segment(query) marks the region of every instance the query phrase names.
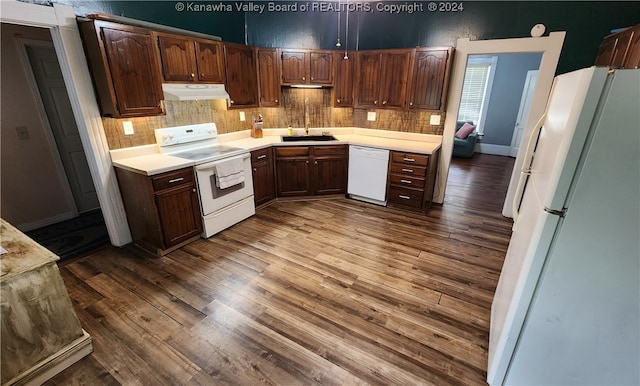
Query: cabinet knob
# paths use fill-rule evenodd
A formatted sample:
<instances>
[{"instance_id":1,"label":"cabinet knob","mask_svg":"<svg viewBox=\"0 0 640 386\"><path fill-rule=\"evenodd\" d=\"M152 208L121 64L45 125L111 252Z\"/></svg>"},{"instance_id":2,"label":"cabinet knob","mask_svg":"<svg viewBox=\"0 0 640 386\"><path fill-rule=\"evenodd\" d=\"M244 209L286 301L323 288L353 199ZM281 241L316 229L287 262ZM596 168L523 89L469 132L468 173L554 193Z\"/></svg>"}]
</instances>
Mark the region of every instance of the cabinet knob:
<instances>
[{"instance_id":1,"label":"cabinet knob","mask_svg":"<svg viewBox=\"0 0 640 386\"><path fill-rule=\"evenodd\" d=\"M302 79L304 82L306 79L306 77L303 76Z\"/></svg>"},{"instance_id":2,"label":"cabinet knob","mask_svg":"<svg viewBox=\"0 0 640 386\"><path fill-rule=\"evenodd\" d=\"M200 77L204 77L204 75L206 74L202 73L201 72Z\"/></svg>"},{"instance_id":3,"label":"cabinet knob","mask_svg":"<svg viewBox=\"0 0 640 386\"><path fill-rule=\"evenodd\" d=\"M275 99L275 103L278 103L280 101L277 99Z\"/></svg>"},{"instance_id":4,"label":"cabinet knob","mask_svg":"<svg viewBox=\"0 0 640 386\"><path fill-rule=\"evenodd\" d=\"M195 78L195 73L191 73L191 78Z\"/></svg>"},{"instance_id":5,"label":"cabinet knob","mask_svg":"<svg viewBox=\"0 0 640 386\"><path fill-rule=\"evenodd\" d=\"M314 77L311 77L312 82L314 79Z\"/></svg>"},{"instance_id":6,"label":"cabinet knob","mask_svg":"<svg viewBox=\"0 0 640 386\"><path fill-rule=\"evenodd\" d=\"M196 193L196 189L194 187L192 190L193 193Z\"/></svg>"},{"instance_id":7,"label":"cabinet knob","mask_svg":"<svg viewBox=\"0 0 640 386\"><path fill-rule=\"evenodd\" d=\"M313 162L316 164L314 165L318 165L318 162L317 161Z\"/></svg>"},{"instance_id":8,"label":"cabinet knob","mask_svg":"<svg viewBox=\"0 0 640 386\"><path fill-rule=\"evenodd\" d=\"M306 164L309 164L309 161L307 159Z\"/></svg>"},{"instance_id":9,"label":"cabinet knob","mask_svg":"<svg viewBox=\"0 0 640 386\"><path fill-rule=\"evenodd\" d=\"M232 100L229 101L230 104L234 104L235 102Z\"/></svg>"},{"instance_id":10,"label":"cabinet knob","mask_svg":"<svg viewBox=\"0 0 640 386\"><path fill-rule=\"evenodd\" d=\"M409 105L412 106L413 106L413 102L410 102Z\"/></svg>"},{"instance_id":11,"label":"cabinet knob","mask_svg":"<svg viewBox=\"0 0 640 386\"><path fill-rule=\"evenodd\" d=\"M375 99L374 104L377 105L378 101L376 100Z\"/></svg>"},{"instance_id":12,"label":"cabinet knob","mask_svg":"<svg viewBox=\"0 0 640 386\"><path fill-rule=\"evenodd\" d=\"M382 102L383 105L386 105L387 103L386 99L385 101Z\"/></svg>"},{"instance_id":13,"label":"cabinet knob","mask_svg":"<svg viewBox=\"0 0 640 386\"><path fill-rule=\"evenodd\" d=\"M341 103L341 100L339 99L337 99L337 103Z\"/></svg>"},{"instance_id":14,"label":"cabinet knob","mask_svg":"<svg viewBox=\"0 0 640 386\"><path fill-rule=\"evenodd\" d=\"M255 168L253 168L253 172L257 172L257 169Z\"/></svg>"}]
</instances>

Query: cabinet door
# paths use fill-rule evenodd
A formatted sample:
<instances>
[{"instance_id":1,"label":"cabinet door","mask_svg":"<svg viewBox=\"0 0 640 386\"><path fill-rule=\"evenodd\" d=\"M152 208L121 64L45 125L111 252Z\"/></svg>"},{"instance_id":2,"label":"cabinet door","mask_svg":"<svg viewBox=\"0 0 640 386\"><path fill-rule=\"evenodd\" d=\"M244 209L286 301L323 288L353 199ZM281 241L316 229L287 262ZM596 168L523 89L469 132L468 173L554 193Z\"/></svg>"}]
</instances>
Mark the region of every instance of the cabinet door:
<instances>
[{"instance_id":1,"label":"cabinet door","mask_svg":"<svg viewBox=\"0 0 640 386\"><path fill-rule=\"evenodd\" d=\"M406 94L410 61L411 57L411 51L407 50L402 52L384 53L382 57L381 86L380 93L381 107L392 108L404 108L406 103Z\"/></svg>"},{"instance_id":2,"label":"cabinet door","mask_svg":"<svg viewBox=\"0 0 640 386\"><path fill-rule=\"evenodd\" d=\"M143 29L122 26L121 28L105 27L101 28L105 51L116 101L117 111L116 117L159 115L164 114L160 102L163 98L159 69L160 65L154 39L151 32Z\"/></svg>"},{"instance_id":3,"label":"cabinet door","mask_svg":"<svg viewBox=\"0 0 640 386\"><path fill-rule=\"evenodd\" d=\"M201 233L202 227L198 199L194 183L190 184L184 184L175 188L164 190L156 193L156 202L164 239L165 247L170 247L188 239Z\"/></svg>"},{"instance_id":4,"label":"cabinet door","mask_svg":"<svg viewBox=\"0 0 640 386\"><path fill-rule=\"evenodd\" d=\"M231 101L231 107L258 107L257 72L257 68L252 47L239 44L227 43L225 47L226 75L226 85Z\"/></svg>"},{"instance_id":5,"label":"cabinet door","mask_svg":"<svg viewBox=\"0 0 640 386\"><path fill-rule=\"evenodd\" d=\"M629 47L623 63L623 68L630 69L635 69L640 68L640 25L634 26L633 36L631 37Z\"/></svg>"},{"instance_id":6,"label":"cabinet door","mask_svg":"<svg viewBox=\"0 0 640 386\"><path fill-rule=\"evenodd\" d=\"M335 85L333 89L333 103L335 107L353 107L353 83L354 69L355 55L352 54L348 55L348 59L344 59L344 53L336 53L334 59L336 64L335 67Z\"/></svg>"},{"instance_id":7,"label":"cabinet door","mask_svg":"<svg viewBox=\"0 0 640 386\"><path fill-rule=\"evenodd\" d=\"M258 76L259 90L259 105L265 107L276 107L280 106L281 95L280 76L280 63L277 49L263 48L258 48L257 51Z\"/></svg>"},{"instance_id":8,"label":"cabinet door","mask_svg":"<svg viewBox=\"0 0 640 386\"><path fill-rule=\"evenodd\" d=\"M294 147L287 147L275 148L276 158L276 189L278 197L297 196L311 195L310 176L310 167L309 156L310 148L306 146L296 146Z\"/></svg>"},{"instance_id":9,"label":"cabinet door","mask_svg":"<svg viewBox=\"0 0 640 386\"><path fill-rule=\"evenodd\" d=\"M308 56L306 51L301 51L283 50L282 55L282 84L292 85L308 83L308 68L309 70Z\"/></svg>"},{"instance_id":10,"label":"cabinet door","mask_svg":"<svg viewBox=\"0 0 640 386\"><path fill-rule=\"evenodd\" d=\"M190 82L195 80L196 74L194 43L189 39L172 36L160 35L158 38L158 44L160 51L160 55L162 67L163 79L166 81L175 81Z\"/></svg>"},{"instance_id":11,"label":"cabinet door","mask_svg":"<svg viewBox=\"0 0 640 386\"><path fill-rule=\"evenodd\" d=\"M333 52L310 51L309 54L309 84L329 85L333 85L333 76L334 70L333 66L334 54Z\"/></svg>"},{"instance_id":12,"label":"cabinet door","mask_svg":"<svg viewBox=\"0 0 640 386\"><path fill-rule=\"evenodd\" d=\"M618 40L616 35L611 35L604 40L600 45L598 51L594 64L596 66L603 67L607 67L611 64L613 56Z\"/></svg>"},{"instance_id":13,"label":"cabinet door","mask_svg":"<svg viewBox=\"0 0 640 386\"><path fill-rule=\"evenodd\" d=\"M411 109L421 109L440 110L444 104L445 98L445 89L448 77L448 65L449 50L416 49L413 61L413 66L412 73L409 84L409 90L408 107Z\"/></svg>"},{"instance_id":14,"label":"cabinet door","mask_svg":"<svg viewBox=\"0 0 640 386\"><path fill-rule=\"evenodd\" d=\"M195 40L195 50L197 70L197 77L199 81L213 83L224 83L225 78L224 63L224 56L221 42L202 40Z\"/></svg>"},{"instance_id":15,"label":"cabinet door","mask_svg":"<svg viewBox=\"0 0 640 386\"><path fill-rule=\"evenodd\" d=\"M375 108L379 107L379 99L381 68L381 53L377 52L358 52L357 56L356 71L357 80L356 87L356 100L355 107L370 108Z\"/></svg>"},{"instance_id":16,"label":"cabinet door","mask_svg":"<svg viewBox=\"0 0 640 386\"><path fill-rule=\"evenodd\" d=\"M253 178L254 194L254 201L256 207L275 199L275 180L272 148L268 148L264 149L258 150L251 152Z\"/></svg>"},{"instance_id":17,"label":"cabinet door","mask_svg":"<svg viewBox=\"0 0 640 386\"><path fill-rule=\"evenodd\" d=\"M342 194L346 193L348 170L347 146L313 146L312 169L313 193L317 195L330 194Z\"/></svg>"},{"instance_id":18,"label":"cabinet door","mask_svg":"<svg viewBox=\"0 0 640 386\"><path fill-rule=\"evenodd\" d=\"M634 32L632 28L630 28L623 31L618 34L618 40L613 51L610 67L613 68L623 68L624 60L630 45Z\"/></svg>"}]
</instances>

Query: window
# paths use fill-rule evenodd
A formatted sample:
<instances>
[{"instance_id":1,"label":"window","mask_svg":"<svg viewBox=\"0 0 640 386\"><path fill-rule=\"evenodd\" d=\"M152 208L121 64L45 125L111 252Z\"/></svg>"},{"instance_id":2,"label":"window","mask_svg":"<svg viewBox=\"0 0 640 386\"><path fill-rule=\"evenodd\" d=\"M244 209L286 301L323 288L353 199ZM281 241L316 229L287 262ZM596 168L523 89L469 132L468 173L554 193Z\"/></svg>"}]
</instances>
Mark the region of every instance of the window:
<instances>
[{"instance_id":1,"label":"window","mask_svg":"<svg viewBox=\"0 0 640 386\"><path fill-rule=\"evenodd\" d=\"M486 113L491 86L497 60L496 56L471 55L468 60L465 75L459 111L457 121L471 121L475 123L479 135L483 135L483 123Z\"/></svg>"}]
</instances>

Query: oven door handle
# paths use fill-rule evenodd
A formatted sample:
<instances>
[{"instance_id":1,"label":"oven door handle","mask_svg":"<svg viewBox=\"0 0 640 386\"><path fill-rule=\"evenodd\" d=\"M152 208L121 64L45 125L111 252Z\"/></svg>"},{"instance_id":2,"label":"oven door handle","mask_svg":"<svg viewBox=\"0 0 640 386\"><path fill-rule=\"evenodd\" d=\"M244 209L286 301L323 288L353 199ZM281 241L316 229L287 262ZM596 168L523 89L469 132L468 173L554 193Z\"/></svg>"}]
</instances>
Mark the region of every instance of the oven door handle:
<instances>
[{"instance_id":1,"label":"oven door handle","mask_svg":"<svg viewBox=\"0 0 640 386\"><path fill-rule=\"evenodd\" d=\"M246 153L238 156L230 157L210 162L195 166L195 170L199 172L207 171L208 170L215 169L215 166L219 163L224 160L224 161L236 158L239 158L246 159L250 157L250 153Z\"/></svg>"}]
</instances>

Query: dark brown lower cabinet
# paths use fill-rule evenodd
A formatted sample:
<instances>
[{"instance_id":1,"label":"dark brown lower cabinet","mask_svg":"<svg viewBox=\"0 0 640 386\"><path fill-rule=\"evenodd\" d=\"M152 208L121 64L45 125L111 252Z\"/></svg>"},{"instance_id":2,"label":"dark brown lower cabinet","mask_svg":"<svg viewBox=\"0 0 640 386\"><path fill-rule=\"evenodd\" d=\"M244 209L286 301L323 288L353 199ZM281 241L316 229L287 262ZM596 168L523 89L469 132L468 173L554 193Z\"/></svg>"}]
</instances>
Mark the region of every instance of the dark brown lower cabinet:
<instances>
[{"instance_id":1,"label":"dark brown lower cabinet","mask_svg":"<svg viewBox=\"0 0 640 386\"><path fill-rule=\"evenodd\" d=\"M258 207L267 203L276 198L275 187L275 178L273 152L273 147L268 147L268 148L252 151L251 154L255 206Z\"/></svg>"},{"instance_id":2,"label":"dark brown lower cabinet","mask_svg":"<svg viewBox=\"0 0 640 386\"><path fill-rule=\"evenodd\" d=\"M278 197L306 196L317 195L342 194L346 193L348 160L348 149L346 145L326 145L322 146L303 146L275 147L276 161L276 189Z\"/></svg>"},{"instance_id":3,"label":"dark brown lower cabinet","mask_svg":"<svg viewBox=\"0 0 640 386\"><path fill-rule=\"evenodd\" d=\"M434 186L439 154L439 149L431 155L392 151L390 155L387 195L387 206L389 207L426 213L429 209L432 202Z\"/></svg>"},{"instance_id":4,"label":"dark brown lower cabinet","mask_svg":"<svg viewBox=\"0 0 640 386\"><path fill-rule=\"evenodd\" d=\"M161 256L181 246L198 238L202 231L202 222L193 168L186 168L151 176L143 175L116 167L116 173L126 213L134 244L154 254Z\"/></svg>"}]
</instances>

